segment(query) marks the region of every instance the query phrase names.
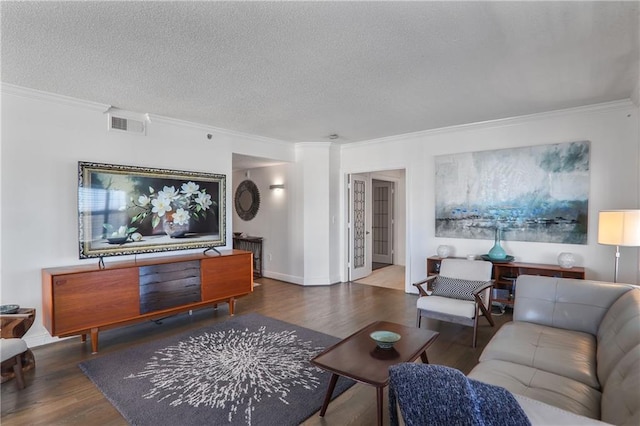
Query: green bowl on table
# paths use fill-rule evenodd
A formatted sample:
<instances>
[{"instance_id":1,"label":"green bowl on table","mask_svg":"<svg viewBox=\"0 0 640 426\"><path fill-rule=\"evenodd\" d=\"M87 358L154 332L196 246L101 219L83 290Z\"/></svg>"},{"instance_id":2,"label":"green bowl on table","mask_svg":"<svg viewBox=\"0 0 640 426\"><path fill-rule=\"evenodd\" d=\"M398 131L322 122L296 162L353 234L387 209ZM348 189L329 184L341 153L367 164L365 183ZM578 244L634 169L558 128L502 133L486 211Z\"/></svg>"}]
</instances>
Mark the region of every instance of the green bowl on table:
<instances>
[{"instance_id":1,"label":"green bowl on table","mask_svg":"<svg viewBox=\"0 0 640 426\"><path fill-rule=\"evenodd\" d=\"M401 339L401 335L391 331L381 330L379 331L375 331L370 333L370 337L374 340L379 348L384 349L389 349L393 348L394 344Z\"/></svg>"}]
</instances>

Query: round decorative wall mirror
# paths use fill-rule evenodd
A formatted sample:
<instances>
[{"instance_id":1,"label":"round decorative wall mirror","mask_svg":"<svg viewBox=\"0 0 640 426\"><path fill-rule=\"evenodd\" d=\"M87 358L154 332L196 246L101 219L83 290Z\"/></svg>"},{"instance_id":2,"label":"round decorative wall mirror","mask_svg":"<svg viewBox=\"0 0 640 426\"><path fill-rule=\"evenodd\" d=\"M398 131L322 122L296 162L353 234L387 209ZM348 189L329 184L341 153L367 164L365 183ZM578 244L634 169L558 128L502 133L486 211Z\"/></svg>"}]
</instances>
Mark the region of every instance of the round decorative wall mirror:
<instances>
[{"instance_id":1,"label":"round decorative wall mirror","mask_svg":"<svg viewBox=\"0 0 640 426\"><path fill-rule=\"evenodd\" d=\"M257 187L253 181L249 180L245 180L237 187L235 194L235 208L237 213L240 218L246 221L252 220L254 218L258 211L260 203L260 195Z\"/></svg>"}]
</instances>

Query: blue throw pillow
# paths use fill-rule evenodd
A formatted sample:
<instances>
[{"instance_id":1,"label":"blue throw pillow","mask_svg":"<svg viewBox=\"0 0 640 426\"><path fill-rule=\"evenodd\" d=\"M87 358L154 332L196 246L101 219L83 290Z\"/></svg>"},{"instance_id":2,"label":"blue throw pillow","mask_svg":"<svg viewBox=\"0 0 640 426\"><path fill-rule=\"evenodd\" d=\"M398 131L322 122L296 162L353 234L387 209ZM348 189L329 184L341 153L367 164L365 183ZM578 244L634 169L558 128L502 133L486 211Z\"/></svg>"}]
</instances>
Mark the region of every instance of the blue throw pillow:
<instances>
[{"instance_id":1,"label":"blue throw pillow","mask_svg":"<svg viewBox=\"0 0 640 426\"><path fill-rule=\"evenodd\" d=\"M473 293L476 289L486 284L486 282L482 281L467 280L447 277L439 276L434 280L432 295L458 299L475 301Z\"/></svg>"}]
</instances>

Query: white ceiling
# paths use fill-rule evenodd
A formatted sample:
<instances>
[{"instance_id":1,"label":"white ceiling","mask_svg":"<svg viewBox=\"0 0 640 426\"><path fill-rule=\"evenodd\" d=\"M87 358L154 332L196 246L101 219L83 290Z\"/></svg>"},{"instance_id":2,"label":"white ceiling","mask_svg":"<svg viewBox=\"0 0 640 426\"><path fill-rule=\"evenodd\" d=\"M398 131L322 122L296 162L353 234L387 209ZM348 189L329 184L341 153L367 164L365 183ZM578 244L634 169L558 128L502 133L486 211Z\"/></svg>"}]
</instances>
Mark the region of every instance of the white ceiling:
<instances>
[{"instance_id":1,"label":"white ceiling","mask_svg":"<svg viewBox=\"0 0 640 426\"><path fill-rule=\"evenodd\" d=\"M496 119L629 98L639 82L639 2L146 2L1 2L2 67L1 78L3 82L107 104L126 110L160 115L291 142L329 140L329 134L339 134L338 143L354 142L460 124Z\"/></svg>"}]
</instances>

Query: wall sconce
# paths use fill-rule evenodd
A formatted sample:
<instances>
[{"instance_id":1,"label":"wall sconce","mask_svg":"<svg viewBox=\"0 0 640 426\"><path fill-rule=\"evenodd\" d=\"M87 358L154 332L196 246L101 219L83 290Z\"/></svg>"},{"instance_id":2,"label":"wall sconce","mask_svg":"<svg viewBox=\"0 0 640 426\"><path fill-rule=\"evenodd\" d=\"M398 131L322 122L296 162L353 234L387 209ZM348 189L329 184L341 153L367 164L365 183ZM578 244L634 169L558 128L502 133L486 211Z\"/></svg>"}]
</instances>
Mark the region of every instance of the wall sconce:
<instances>
[{"instance_id":1,"label":"wall sconce","mask_svg":"<svg viewBox=\"0 0 640 426\"><path fill-rule=\"evenodd\" d=\"M273 184L269 186L270 190L274 190L283 189L285 188L285 185L283 184Z\"/></svg>"},{"instance_id":2,"label":"wall sconce","mask_svg":"<svg viewBox=\"0 0 640 426\"><path fill-rule=\"evenodd\" d=\"M598 238L598 243L606 245L616 245L614 276L614 282L617 282L618 274L618 267L620 255L619 248L621 246L636 247L640 246L640 210L616 210L612 211L599 211Z\"/></svg>"}]
</instances>

